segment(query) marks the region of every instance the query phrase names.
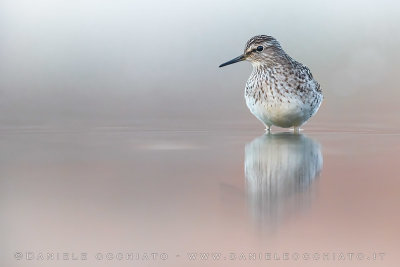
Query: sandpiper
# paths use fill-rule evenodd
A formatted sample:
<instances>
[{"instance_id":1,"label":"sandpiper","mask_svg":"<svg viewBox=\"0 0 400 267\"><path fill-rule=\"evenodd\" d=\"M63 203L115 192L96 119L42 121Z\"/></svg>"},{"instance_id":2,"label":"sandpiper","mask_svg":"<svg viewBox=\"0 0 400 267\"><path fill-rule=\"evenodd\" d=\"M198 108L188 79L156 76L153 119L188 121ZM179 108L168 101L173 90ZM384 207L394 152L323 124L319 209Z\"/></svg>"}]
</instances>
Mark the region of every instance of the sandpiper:
<instances>
[{"instance_id":1,"label":"sandpiper","mask_svg":"<svg viewBox=\"0 0 400 267\"><path fill-rule=\"evenodd\" d=\"M243 54L219 66L221 67L245 60L250 61L253 67L253 70L245 86L245 97L246 103L252 114L256 116L265 125L268 132L270 131L272 125L285 128L294 127L294 131L298 132L300 127L305 123L318 111L323 99L322 91L318 82L313 77L309 69L304 65L291 58L282 48L279 42L271 36L265 35L259 35L250 39L246 44Z\"/></svg>"}]
</instances>

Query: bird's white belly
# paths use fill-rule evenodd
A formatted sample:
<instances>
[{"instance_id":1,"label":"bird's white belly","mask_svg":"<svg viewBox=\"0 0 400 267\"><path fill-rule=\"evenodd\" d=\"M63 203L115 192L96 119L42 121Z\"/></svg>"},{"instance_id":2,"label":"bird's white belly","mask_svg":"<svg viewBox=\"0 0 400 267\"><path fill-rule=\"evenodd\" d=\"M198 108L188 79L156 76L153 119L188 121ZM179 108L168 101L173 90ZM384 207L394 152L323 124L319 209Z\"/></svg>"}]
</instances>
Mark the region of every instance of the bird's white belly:
<instances>
[{"instance_id":1,"label":"bird's white belly","mask_svg":"<svg viewBox=\"0 0 400 267\"><path fill-rule=\"evenodd\" d=\"M310 106L303 103L299 100L293 99L290 100L290 103L286 102L274 101L257 101L257 102L253 99L246 97L246 102L248 107L252 113L254 115L261 121L266 125L270 126L273 125L285 128L291 127L295 126L296 127L300 126L306 122L315 112L310 110Z\"/></svg>"}]
</instances>

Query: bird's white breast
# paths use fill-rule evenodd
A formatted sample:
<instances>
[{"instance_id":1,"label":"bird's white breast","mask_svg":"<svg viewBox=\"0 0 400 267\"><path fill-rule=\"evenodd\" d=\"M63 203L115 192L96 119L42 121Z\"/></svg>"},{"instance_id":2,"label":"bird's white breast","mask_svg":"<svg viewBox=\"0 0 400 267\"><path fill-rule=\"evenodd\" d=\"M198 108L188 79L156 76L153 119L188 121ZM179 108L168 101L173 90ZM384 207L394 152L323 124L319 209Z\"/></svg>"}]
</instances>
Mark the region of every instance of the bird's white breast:
<instances>
[{"instance_id":1,"label":"bird's white breast","mask_svg":"<svg viewBox=\"0 0 400 267\"><path fill-rule=\"evenodd\" d=\"M282 103L278 100L274 100L260 101L255 102L254 98L246 97L246 103L251 112L260 120L265 124L269 126L274 125L285 128L295 126L300 126L311 116L306 116L309 111L306 105L294 99L289 103L288 102Z\"/></svg>"},{"instance_id":2,"label":"bird's white breast","mask_svg":"<svg viewBox=\"0 0 400 267\"><path fill-rule=\"evenodd\" d=\"M298 90L292 85L296 83L287 79L285 82L279 82L280 77L267 77L259 75L258 77L250 77L246 85L245 97L247 106L254 115L267 126L275 125L281 127L287 128L292 126L298 127L302 125L312 116L316 113L322 100L322 95L315 90L312 83L306 85L304 90Z\"/></svg>"}]
</instances>

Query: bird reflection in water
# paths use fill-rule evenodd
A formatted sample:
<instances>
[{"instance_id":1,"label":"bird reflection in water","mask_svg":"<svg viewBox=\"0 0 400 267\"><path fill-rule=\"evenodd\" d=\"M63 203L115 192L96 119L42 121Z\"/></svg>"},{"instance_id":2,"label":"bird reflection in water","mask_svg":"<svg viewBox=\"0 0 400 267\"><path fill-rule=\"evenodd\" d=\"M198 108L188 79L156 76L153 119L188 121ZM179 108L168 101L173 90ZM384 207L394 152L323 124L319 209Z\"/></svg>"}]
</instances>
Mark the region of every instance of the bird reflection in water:
<instances>
[{"instance_id":1,"label":"bird reflection in water","mask_svg":"<svg viewBox=\"0 0 400 267\"><path fill-rule=\"evenodd\" d=\"M312 192L310 186L319 175L322 169L323 161L320 145L313 140L301 134L285 133L267 134L257 138L245 146L245 171L247 195L249 210L252 216L262 228L266 227L274 229L282 220L300 212L310 205L312 198Z\"/></svg>"}]
</instances>

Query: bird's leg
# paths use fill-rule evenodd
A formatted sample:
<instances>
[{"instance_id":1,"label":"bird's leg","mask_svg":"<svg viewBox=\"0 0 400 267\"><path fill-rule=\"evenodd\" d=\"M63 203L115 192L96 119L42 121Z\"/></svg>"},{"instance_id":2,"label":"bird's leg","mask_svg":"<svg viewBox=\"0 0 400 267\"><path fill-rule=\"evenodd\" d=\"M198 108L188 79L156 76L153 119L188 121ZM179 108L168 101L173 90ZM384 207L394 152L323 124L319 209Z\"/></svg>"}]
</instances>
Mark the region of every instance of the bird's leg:
<instances>
[{"instance_id":1,"label":"bird's leg","mask_svg":"<svg viewBox=\"0 0 400 267\"><path fill-rule=\"evenodd\" d=\"M294 132L295 134L299 134L300 130L300 127L296 126L294 126Z\"/></svg>"},{"instance_id":2,"label":"bird's leg","mask_svg":"<svg viewBox=\"0 0 400 267\"><path fill-rule=\"evenodd\" d=\"M271 125L266 125L266 129L265 130L267 134L271 133Z\"/></svg>"}]
</instances>

